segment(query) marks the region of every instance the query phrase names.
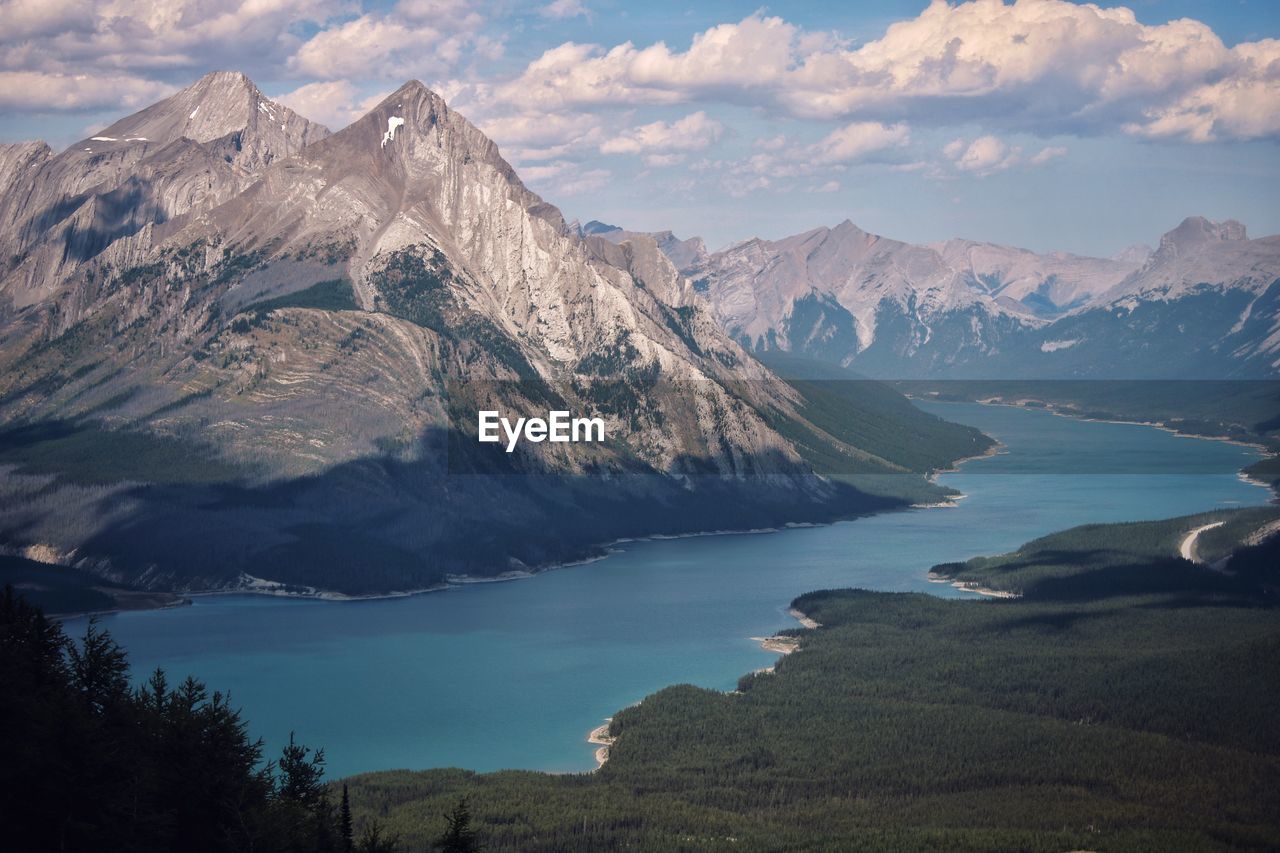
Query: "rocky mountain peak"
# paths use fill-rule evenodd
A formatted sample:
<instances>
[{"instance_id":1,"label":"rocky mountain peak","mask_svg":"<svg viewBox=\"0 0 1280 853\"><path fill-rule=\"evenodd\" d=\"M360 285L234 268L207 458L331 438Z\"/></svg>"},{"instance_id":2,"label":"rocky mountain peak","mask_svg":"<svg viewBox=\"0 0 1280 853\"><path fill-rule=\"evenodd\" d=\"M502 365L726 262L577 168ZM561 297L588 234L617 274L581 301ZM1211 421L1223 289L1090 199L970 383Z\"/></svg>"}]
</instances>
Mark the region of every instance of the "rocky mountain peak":
<instances>
[{"instance_id":1,"label":"rocky mountain peak","mask_svg":"<svg viewBox=\"0 0 1280 853\"><path fill-rule=\"evenodd\" d=\"M1227 220L1219 224L1199 216L1185 218L1176 228L1162 236L1156 255L1161 258L1176 257L1190 251L1195 251L1206 244L1210 243L1247 240L1246 226L1235 220Z\"/></svg>"},{"instance_id":2,"label":"rocky mountain peak","mask_svg":"<svg viewBox=\"0 0 1280 853\"><path fill-rule=\"evenodd\" d=\"M221 71L211 73L169 97L113 124L87 141L87 148L136 143L164 144L184 138L197 143L206 143L241 133L240 147L263 148L266 161L293 154L306 145L328 135L328 130L267 97L243 73Z\"/></svg>"}]
</instances>

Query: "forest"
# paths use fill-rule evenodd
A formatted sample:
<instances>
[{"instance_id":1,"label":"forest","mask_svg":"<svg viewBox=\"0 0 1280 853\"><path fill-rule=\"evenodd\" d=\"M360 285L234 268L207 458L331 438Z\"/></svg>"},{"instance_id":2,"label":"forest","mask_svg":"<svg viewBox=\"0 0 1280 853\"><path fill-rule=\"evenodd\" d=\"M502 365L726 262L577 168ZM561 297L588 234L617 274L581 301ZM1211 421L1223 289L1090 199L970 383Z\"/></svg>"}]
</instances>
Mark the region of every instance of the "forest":
<instances>
[{"instance_id":1,"label":"forest","mask_svg":"<svg viewBox=\"0 0 1280 853\"><path fill-rule=\"evenodd\" d=\"M231 698L192 678L173 684L162 670L155 671L141 686L132 687L126 652L92 622L79 642L69 638L58 624L6 585L0 600L0 817L6 851L172 851L176 853L237 853L242 850L281 853L391 853L404 849L396 837L370 817L354 819L346 786L327 784L323 751L291 742L270 761ZM466 801L457 801L438 818L442 829L429 848L460 853L475 849Z\"/></svg>"},{"instance_id":2,"label":"forest","mask_svg":"<svg viewBox=\"0 0 1280 853\"><path fill-rule=\"evenodd\" d=\"M985 586L1017 583L1022 598L975 600L849 590L812 592L793 603L822 627L795 631L800 649L780 659L774 673L747 674L730 694L683 685L665 689L613 717L610 760L596 773L571 775L450 770L376 772L347 780L356 814L380 817L411 846L429 836L429 819L459 796L468 796L479 835L488 850L1072 850L1193 851L1280 848L1280 627L1276 596L1280 536L1249 546L1250 536L1280 516L1276 507L1213 515L1226 521L1213 548L1237 552L1220 572L1177 557L1178 536L1205 523L1206 515L1148 523L1086 526L1029 543L991 572L989 560L972 561Z\"/></svg>"},{"instance_id":3,"label":"forest","mask_svg":"<svg viewBox=\"0 0 1280 853\"><path fill-rule=\"evenodd\" d=\"M825 589L800 596L792 604L820 627L787 631L799 644L770 671L746 674L730 694L678 684L614 716L609 760L594 773L554 775L528 771L391 770L326 783L323 753L293 742L270 761L231 698L190 678L175 685L159 670L139 686L130 676L125 651L94 624L76 641L9 587L0 601L0 791L0 814L11 849L224 851L707 850L1273 850L1280 847L1280 564L1279 507L1260 507L1151 522L1084 526L1029 542L1012 554L935 567L936 575L1019 594L1015 599L949 599L917 594ZM1221 520L1202 534L1197 565L1177 555L1187 532Z\"/></svg>"}]
</instances>

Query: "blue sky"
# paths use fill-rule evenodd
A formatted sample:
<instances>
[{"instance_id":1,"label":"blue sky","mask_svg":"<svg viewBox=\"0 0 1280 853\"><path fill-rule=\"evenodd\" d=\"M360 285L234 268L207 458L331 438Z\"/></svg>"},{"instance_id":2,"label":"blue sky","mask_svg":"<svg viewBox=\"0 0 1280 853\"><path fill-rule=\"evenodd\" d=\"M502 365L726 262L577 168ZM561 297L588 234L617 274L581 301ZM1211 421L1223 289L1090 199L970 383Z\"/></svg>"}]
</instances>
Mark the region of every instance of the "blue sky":
<instances>
[{"instance_id":1,"label":"blue sky","mask_svg":"<svg viewBox=\"0 0 1280 853\"><path fill-rule=\"evenodd\" d=\"M539 0L535 2L251 0L1 0L0 5L0 139L42 138L60 148L216 69L244 70L270 95L337 130L409 77L423 80L494 137L529 185L572 217L704 237L714 247L753 236L778 237L848 218L869 231L920 243L960 236L1030 247L1109 255L1133 243L1153 243L1186 215L1240 219L1255 237L1280 231L1280 3L1146 0L1085 6L1058 0L848 3L630 2L623 0Z\"/></svg>"}]
</instances>

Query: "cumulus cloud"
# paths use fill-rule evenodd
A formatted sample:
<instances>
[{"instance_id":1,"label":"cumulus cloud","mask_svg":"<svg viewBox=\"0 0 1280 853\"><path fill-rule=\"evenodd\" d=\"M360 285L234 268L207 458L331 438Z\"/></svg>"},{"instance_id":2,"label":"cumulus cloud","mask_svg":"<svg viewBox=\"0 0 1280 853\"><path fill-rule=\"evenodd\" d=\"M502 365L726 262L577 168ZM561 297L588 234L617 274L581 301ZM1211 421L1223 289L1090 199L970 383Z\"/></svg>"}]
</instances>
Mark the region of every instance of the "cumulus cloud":
<instances>
[{"instance_id":1,"label":"cumulus cloud","mask_svg":"<svg viewBox=\"0 0 1280 853\"><path fill-rule=\"evenodd\" d=\"M601 144L600 151L606 154L635 154L653 151L701 150L707 148L720 137L724 129L721 123L710 118L700 110L671 123L660 121L632 128Z\"/></svg>"},{"instance_id":2,"label":"cumulus cloud","mask_svg":"<svg viewBox=\"0 0 1280 853\"><path fill-rule=\"evenodd\" d=\"M360 98L355 85L345 81L326 81L307 84L274 98L305 117L321 123L333 130L341 129L365 114L387 96L388 92Z\"/></svg>"},{"instance_id":3,"label":"cumulus cloud","mask_svg":"<svg viewBox=\"0 0 1280 853\"><path fill-rule=\"evenodd\" d=\"M288 62L290 70L301 75L330 79L402 78L421 74L442 72L458 62L466 50L475 47L491 54L501 46L474 33L483 22L482 17L455 0L404 0L388 14L368 13L348 21L322 29L300 46Z\"/></svg>"},{"instance_id":4,"label":"cumulus cloud","mask_svg":"<svg viewBox=\"0 0 1280 853\"><path fill-rule=\"evenodd\" d=\"M903 122L887 126L877 122L855 122L833 131L810 149L810 155L813 161L822 164L848 163L861 159L870 153L906 144L909 140L909 130Z\"/></svg>"},{"instance_id":5,"label":"cumulus cloud","mask_svg":"<svg viewBox=\"0 0 1280 853\"><path fill-rule=\"evenodd\" d=\"M1037 153L1031 157L1030 162L1035 165L1041 165L1055 159L1065 156L1067 152L1067 148L1059 146L1044 147Z\"/></svg>"},{"instance_id":6,"label":"cumulus cloud","mask_svg":"<svg viewBox=\"0 0 1280 853\"><path fill-rule=\"evenodd\" d=\"M1021 156L1021 148L1008 145L995 136L985 135L966 143L963 139L955 139L942 149L945 155L957 169L981 176L986 176L1009 168L1018 162Z\"/></svg>"},{"instance_id":7,"label":"cumulus cloud","mask_svg":"<svg viewBox=\"0 0 1280 853\"><path fill-rule=\"evenodd\" d=\"M589 9L579 0L553 0L553 2L539 8L539 14L543 17L551 19L566 19L579 16L589 16Z\"/></svg>"},{"instance_id":8,"label":"cumulus cloud","mask_svg":"<svg viewBox=\"0 0 1280 853\"><path fill-rule=\"evenodd\" d=\"M612 176L610 170L597 168L595 169L575 170L558 178L555 184L555 191L557 195L571 196L596 191L608 184Z\"/></svg>"},{"instance_id":9,"label":"cumulus cloud","mask_svg":"<svg viewBox=\"0 0 1280 853\"><path fill-rule=\"evenodd\" d=\"M440 72L470 56L500 56L502 43L480 33L484 20L469 0L403 0L378 13L363 13L358 0L5 0L0 5L0 73L5 74L0 107L11 111L84 110L145 105L211 69L233 69L270 77L296 75L306 81L352 82ZM347 89L303 87L295 94L300 102L308 98L312 114L344 124L352 105ZM325 91L347 99L326 107L321 97Z\"/></svg>"},{"instance_id":10,"label":"cumulus cloud","mask_svg":"<svg viewBox=\"0 0 1280 853\"><path fill-rule=\"evenodd\" d=\"M1020 130L1039 133L1098 132L1119 129L1138 136L1203 141L1280 136L1280 40L1245 42L1229 49L1206 24L1186 19L1144 26L1127 7L1103 8L1058 0L1006 4L1000 0L979 0L953 5L936 0L916 18L890 25L881 37L852 48L831 36L804 32L781 18L755 14L735 24L722 24L696 35L687 50L674 50L662 42L641 48L629 42L609 47L568 42L545 52L497 94L529 99L546 109L605 104L674 104L700 100L748 103L799 117L899 119L941 123L983 119Z\"/></svg>"},{"instance_id":11,"label":"cumulus cloud","mask_svg":"<svg viewBox=\"0 0 1280 853\"><path fill-rule=\"evenodd\" d=\"M224 0L215 4L197 0L114 0L108 4L82 0L10 0L0 6L0 66L13 70L48 73L153 73L190 67L260 67L266 58L285 56L298 42L291 32L299 25L321 26L345 9L345 0Z\"/></svg>"},{"instance_id":12,"label":"cumulus cloud","mask_svg":"<svg viewBox=\"0 0 1280 853\"><path fill-rule=\"evenodd\" d=\"M51 111L69 111L109 107L137 108L171 94L176 87L126 74L88 75L16 71L0 71L0 109L12 110Z\"/></svg>"}]
</instances>

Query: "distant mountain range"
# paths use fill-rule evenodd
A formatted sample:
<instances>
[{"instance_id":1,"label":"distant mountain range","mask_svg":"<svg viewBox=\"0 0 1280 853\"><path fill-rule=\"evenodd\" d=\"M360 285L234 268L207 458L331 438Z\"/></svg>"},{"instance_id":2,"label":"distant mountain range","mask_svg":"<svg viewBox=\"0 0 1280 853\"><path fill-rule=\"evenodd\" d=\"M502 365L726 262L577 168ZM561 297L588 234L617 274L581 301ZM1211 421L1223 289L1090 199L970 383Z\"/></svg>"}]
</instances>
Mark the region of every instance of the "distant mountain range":
<instances>
[{"instance_id":1,"label":"distant mountain range","mask_svg":"<svg viewBox=\"0 0 1280 853\"><path fill-rule=\"evenodd\" d=\"M417 81L406 84L353 124L334 134L266 98L243 74L217 73L55 155L43 142L0 146L0 461L0 545L10 552L60 562L157 589L280 588L381 592L433 586L456 574L502 574L582 556L615 537L828 519L903 502L858 491L843 474L928 472L989 445L982 435L923 414L888 390L813 403L727 336L665 253L691 264L706 256L702 244L568 226L558 210L527 189L488 138ZM530 444L511 455L475 443L475 414L481 407L530 416L553 408L605 417L611 439L599 445Z\"/></svg>"},{"instance_id":2,"label":"distant mountain range","mask_svg":"<svg viewBox=\"0 0 1280 853\"><path fill-rule=\"evenodd\" d=\"M1250 240L1239 222L1215 223L1193 216L1162 237L1156 250L1135 246L1112 258L1092 258L1058 252L1045 254L963 239L918 246L867 233L848 221L776 241L752 239L708 255L698 240L681 241L662 231L658 241L708 302L728 334L756 352L783 351L845 365L869 376L895 378L1273 378L1280 374L1280 235ZM606 238L623 239L632 232L602 231Z\"/></svg>"}]
</instances>

